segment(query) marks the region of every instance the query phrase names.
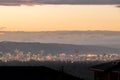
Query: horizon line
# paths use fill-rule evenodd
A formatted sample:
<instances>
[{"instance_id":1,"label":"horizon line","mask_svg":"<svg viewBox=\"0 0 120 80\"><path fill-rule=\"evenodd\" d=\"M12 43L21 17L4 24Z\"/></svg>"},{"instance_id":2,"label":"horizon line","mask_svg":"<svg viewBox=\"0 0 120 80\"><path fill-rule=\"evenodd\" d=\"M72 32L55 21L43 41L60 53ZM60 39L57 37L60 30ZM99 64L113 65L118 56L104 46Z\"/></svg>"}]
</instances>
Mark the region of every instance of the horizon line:
<instances>
[{"instance_id":1,"label":"horizon line","mask_svg":"<svg viewBox=\"0 0 120 80\"><path fill-rule=\"evenodd\" d=\"M68 32L72 32L76 31L77 32L82 31L80 32L84 31L82 32L87 31L92 31L90 32L95 31L101 31L114 32L120 32L120 30L52 30L50 31L0 31L1 32L64 32L64 31Z\"/></svg>"}]
</instances>

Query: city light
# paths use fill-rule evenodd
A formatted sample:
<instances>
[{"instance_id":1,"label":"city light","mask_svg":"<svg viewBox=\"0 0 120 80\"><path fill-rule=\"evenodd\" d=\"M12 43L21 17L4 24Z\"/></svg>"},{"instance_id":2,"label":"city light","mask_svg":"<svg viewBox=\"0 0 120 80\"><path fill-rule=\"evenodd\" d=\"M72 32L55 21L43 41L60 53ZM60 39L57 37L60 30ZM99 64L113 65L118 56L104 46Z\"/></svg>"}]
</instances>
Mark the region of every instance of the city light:
<instances>
[{"instance_id":1,"label":"city light","mask_svg":"<svg viewBox=\"0 0 120 80\"><path fill-rule=\"evenodd\" d=\"M88 53L82 54L74 54L76 53L70 54L63 53L55 54L43 54L43 50L42 50L37 53L30 53L32 52L24 53L23 51L19 51L17 48L14 52L15 53L6 53L0 52L0 61L6 62L11 61L19 61L24 62L32 60L39 61L71 61L72 63L78 61L109 61L116 60L120 59L120 54L118 53L103 54Z\"/></svg>"}]
</instances>

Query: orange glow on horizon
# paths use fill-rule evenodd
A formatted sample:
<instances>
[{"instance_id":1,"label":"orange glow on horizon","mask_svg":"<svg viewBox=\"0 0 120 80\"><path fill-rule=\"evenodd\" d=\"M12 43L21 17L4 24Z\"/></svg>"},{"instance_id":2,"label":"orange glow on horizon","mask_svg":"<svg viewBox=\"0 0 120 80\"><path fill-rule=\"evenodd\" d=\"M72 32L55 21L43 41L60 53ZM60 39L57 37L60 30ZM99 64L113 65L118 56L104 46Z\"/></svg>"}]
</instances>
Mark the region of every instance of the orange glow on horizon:
<instances>
[{"instance_id":1,"label":"orange glow on horizon","mask_svg":"<svg viewBox=\"0 0 120 80\"><path fill-rule=\"evenodd\" d=\"M120 10L119 8L115 8L115 6L109 5L72 5L46 5L38 6L39 5L35 6L0 6L0 27L6 27L6 28L2 30L7 31L48 31L65 30L105 30L120 31L120 18L119 13L120 15Z\"/></svg>"}]
</instances>

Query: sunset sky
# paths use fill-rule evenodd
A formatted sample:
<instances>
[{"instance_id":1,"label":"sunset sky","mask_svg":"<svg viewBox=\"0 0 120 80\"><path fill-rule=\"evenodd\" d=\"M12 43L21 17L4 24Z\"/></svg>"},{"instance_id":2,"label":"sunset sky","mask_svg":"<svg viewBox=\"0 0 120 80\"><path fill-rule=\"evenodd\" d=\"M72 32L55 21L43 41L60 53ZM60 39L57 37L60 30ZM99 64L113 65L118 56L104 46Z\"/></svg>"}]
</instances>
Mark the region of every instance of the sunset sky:
<instances>
[{"instance_id":1,"label":"sunset sky","mask_svg":"<svg viewBox=\"0 0 120 80\"><path fill-rule=\"evenodd\" d=\"M117 8L116 5L77 5L79 4L75 5L52 5L49 4L45 5L33 5L11 6L1 5L0 8L0 30L3 31L46 31L63 30L105 30L120 31L120 8Z\"/></svg>"}]
</instances>

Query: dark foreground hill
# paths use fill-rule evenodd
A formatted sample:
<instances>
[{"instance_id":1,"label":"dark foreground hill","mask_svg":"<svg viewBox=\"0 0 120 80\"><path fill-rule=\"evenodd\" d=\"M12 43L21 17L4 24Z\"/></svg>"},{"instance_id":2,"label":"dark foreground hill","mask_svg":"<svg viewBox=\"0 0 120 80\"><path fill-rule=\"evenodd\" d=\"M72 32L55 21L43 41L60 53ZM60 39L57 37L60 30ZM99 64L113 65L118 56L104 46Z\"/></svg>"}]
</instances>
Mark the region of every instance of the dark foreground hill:
<instances>
[{"instance_id":1,"label":"dark foreground hill","mask_svg":"<svg viewBox=\"0 0 120 80\"><path fill-rule=\"evenodd\" d=\"M32 61L24 62L14 61L4 62L0 61L0 74L5 75L9 75L10 73L10 75L19 77L21 76L19 75L24 76L28 77L26 75L32 76L31 75L39 77L40 75L44 75L41 73L45 73L47 75L50 73L46 71L48 70L46 70L44 71L44 68L42 69L43 71L40 71L41 69L40 66L45 66L50 68L54 70L52 71L57 71L58 74L60 72L58 71L62 72L61 71L70 75L74 76L78 78L81 78L85 80L93 80L94 76L93 77L93 72L90 71L89 68L94 65L97 64L103 63L104 62L97 61L81 62L75 62L73 63L69 62L53 61ZM63 80L65 79L61 79L59 80ZM57 75L57 74L55 75L56 77ZM42 80L44 79L39 79ZM55 80L57 79L52 79ZM25 73L24 71L25 69ZM39 70L40 72L39 74ZM70 80L69 78L68 80ZM72 80L74 80L73 78Z\"/></svg>"},{"instance_id":2,"label":"dark foreground hill","mask_svg":"<svg viewBox=\"0 0 120 80\"><path fill-rule=\"evenodd\" d=\"M47 67L41 66L37 67L33 66L35 67L29 66L30 67L20 66L22 67L18 66L20 67L16 66L18 67L12 66L10 67L0 67L0 71L1 75L0 76L2 79L6 79L7 78L8 79L9 78L9 80L17 80L17 78L21 80L30 80L28 79L32 80L30 79L35 80L84 80L77 77L71 75L61 71L55 70ZM2 76L7 76L5 77ZM9 77L7 77L8 75Z\"/></svg>"},{"instance_id":3,"label":"dark foreground hill","mask_svg":"<svg viewBox=\"0 0 120 80\"><path fill-rule=\"evenodd\" d=\"M63 53L63 52L67 54L74 53L75 53L76 49L79 53L97 53L101 54L110 53L120 53L120 50L118 49L106 47L101 46L85 45L79 45L63 44L47 43L37 43L21 42L7 42L3 41L5 42L0 42L0 52L6 53L7 52L14 53L14 51L16 48L24 52L25 53L31 52L32 53L36 53L41 50L44 51L44 54L56 54Z\"/></svg>"}]
</instances>

